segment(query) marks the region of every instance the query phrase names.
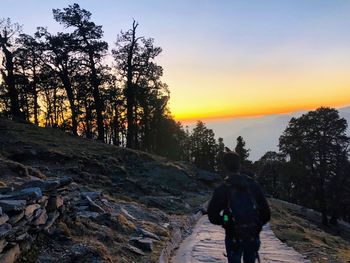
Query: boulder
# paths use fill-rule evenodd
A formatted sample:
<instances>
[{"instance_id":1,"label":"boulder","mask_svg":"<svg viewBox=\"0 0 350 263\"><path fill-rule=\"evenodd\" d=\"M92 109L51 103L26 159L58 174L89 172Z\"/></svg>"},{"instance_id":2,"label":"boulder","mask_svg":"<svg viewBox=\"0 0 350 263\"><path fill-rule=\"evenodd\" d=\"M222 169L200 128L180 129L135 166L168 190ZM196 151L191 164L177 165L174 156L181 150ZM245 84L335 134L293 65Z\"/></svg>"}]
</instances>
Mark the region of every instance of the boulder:
<instances>
[{"instance_id":1,"label":"boulder","mask_svg":"<svg viewBox=\"0 0 350 263\"><path fill-rule=\"evenodd\" d=\"M27 206L25 209L25 217L28 219L32 218L33 215L35 210L39 209L41 206L38 204L34 204Z\"/></svg>"},{"instance_id":2,"label":"boulder","mask_svg":"<svg viewBox=\"0 0 350 263\"><path fill-rule=\"evenodd\" d=\"M0 200L0 206L1 206L3 211L7 212L12 211L20 211L24 210L26 205L26 201L24 200Z\"/></svg>"},{"instance_id":3,"label":"boulder","mask_svg":"<svg viewBox=\"0 0 350 263\"><path fill-rule=\"evenodd\" d=\"M0 215L0 225L1 225L7 222L9 219L8 215L4 214Z\"/></svg>"},{"instance_id":4,"label":"boulder","mask_svg":"<svg viewBox=\"0 0 350 263\"><path fill-rule=\"evenodd\" d=\"M45 209L38 209L41 210L39 216L35 218L32 222L32 224L38 226L38 225L42 225L46 224L48 217L48 216Z\"/></svg>"},{"instance_id":5,"label":"boulder","mask_svg":"<svg viewBox=\"0 0 350 263\"><path fill-rule=\"evenodd\" d=\"M0 257L0 263L14 263L19 256L20 254L20 249L18 244L16 244L16 245L9 249L3 254Z\"/></svg>"}]
</instances>

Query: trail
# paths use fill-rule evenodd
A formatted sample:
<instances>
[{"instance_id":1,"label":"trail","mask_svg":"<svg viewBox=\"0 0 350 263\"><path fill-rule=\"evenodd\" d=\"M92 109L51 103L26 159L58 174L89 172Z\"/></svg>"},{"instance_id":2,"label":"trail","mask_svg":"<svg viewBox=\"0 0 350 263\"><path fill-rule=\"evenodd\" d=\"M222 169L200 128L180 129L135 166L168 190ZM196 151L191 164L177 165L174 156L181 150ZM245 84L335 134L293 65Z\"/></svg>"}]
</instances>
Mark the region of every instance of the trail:
<instances>
[{"instance_id":1,"label":"trail","mask_svg":"<svg viewBox=\"0 0 350 263\"><path fill-rule=\"evenodd\" d=\"M197 223L192 234L183 241L173 257L171 263L223 263L228 261L224 255L224 230L219 226L212 225L208 220L207 216L203 216ZM264 228L260 236L262 244L259 252L261 261L265 263L270 262L305 263L310 263L310 261L305 259L303 256L287 245L279 240L272 231L268 224Z\"/></svg>"}]
</instances>

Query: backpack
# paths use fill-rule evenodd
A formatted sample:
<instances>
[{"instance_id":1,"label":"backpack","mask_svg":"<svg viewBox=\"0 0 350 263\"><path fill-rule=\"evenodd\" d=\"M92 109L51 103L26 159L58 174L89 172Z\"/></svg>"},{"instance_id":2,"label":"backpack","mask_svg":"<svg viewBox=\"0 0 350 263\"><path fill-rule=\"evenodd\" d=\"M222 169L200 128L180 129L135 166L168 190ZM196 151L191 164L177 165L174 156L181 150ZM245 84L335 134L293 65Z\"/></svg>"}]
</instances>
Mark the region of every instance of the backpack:
<instances>
[{"instance_id":1,"label":"backpack","mask_svg":"<svg viewBox=\"0 0 350 263\"><path fill-rule=\"evenodd\" d=\"M228 185L227 195L228 201L227 207L224 211L224 227L233 235L236 240L242 240L244 241L255 240L261 230L261 225L258 214L255 198L249 186L248 182L245 180L240 184L232 184Z\"/></svg>"}]
</instances>

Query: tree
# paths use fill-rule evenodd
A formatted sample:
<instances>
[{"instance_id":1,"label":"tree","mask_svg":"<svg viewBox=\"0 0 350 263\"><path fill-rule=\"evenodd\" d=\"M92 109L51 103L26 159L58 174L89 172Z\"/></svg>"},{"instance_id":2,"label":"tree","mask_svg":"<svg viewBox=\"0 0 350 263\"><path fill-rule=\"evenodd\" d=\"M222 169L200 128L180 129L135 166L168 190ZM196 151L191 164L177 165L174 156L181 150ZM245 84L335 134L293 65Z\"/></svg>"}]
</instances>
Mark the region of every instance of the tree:
<instances>
[{"instance_id":1,"label":"tree","mask_svg":"<svg viewBox=\"0 0 350 263\"><path fill-rule=\"evenodd\" d=\"M237 137L237 143L235 148L235 152L239 155L240 159L241 166L244 167L244 166L246 162L248 157L249 157L249 153L250 149L246 149L245 146L245 142L242 136L238 136L240 137Z\"/></svg>"},{"instance_id":2,"label":"tree","mask_svg":"<svg viewBox=\"0 0 350 263\"><path fill-rule=\"evenodd\" d=\"M285 159L283 155L279 153L273 151L269 151L262 156L255 164L257 172L257 179L262 186L265 191L273 196L273 197L280 198L282 193L285 191L282 178L283 174L283 168L285 163Z\"/></svg>"},{"instance_id":3,"label":"tree","mask_svg":"<svg viewBox=\"0 0 350 263\"><path fill-rule=\"evenodd\" d=\"M16 39L16 35L20 32L21 28L17 23L13 24L10 19L0 19L0 48L3 53L3 68L1 68L1 74L5 82L10 102L10 111L13 117L17 119L24 119L23 115L20 110L18 94L18 90L16 89L15 78L14 58L16 50L15 39Z\"/></svg>"},{"instance_id":4,"label":"tree","mask_svg":"<svg viewBox=\"0 0 350 263\"><path fill-rule=\"evenodd\" d=\"M104 141L104 135L103 108L103 103L100 92L100 86L101 80L99 76L99 69L100 63L108 48L107 42L100 40L103 36L102 26L97 26L94 22L90 21L91 17L91 13L85 9L81 9L79 5L76 3L62 10L58 9L53 9L54 19L68 28L71 27L76 28L72 34L74 41L76 41L76 49L81 52L82 65L88 69L89 69L90 81L93 91L93 95L97 119L98 135L98 140Z\"/></svg>"},{"instance_id":5,"label":"tree","mask_svg":"<svg viewBox=\"0 0 350 263\"><path fill-rule=\"evenodd\" d=\"M36 36L43 39L43 42L40 43L41 48L45 54L41 58L43 62L47 67L51 69L53 75L58 76L66 92L68 100L71 113L72 128L71 129L73 134L77 136L78 123L77 119L78 117L75 94L78 93L74 90L74 86L72 84L72 80L73 76L77 74L78 65L78 59L75 54L76 50L76 44L72 35L68 33L59 33L55 35L50 34L45 28L38 28L38 31L36 32Z\"/></svg>"},{"instance_id":6,"label":"tree","mask_svg":"<svg viewBox=\"0 0 350 263\"><path fill-rule=\"evenodd\" d=\"M121 79L125 84L124 92L126 100L127 128L127 147L132 148L140 148L151 151L150 132L152 130L151 123L156 123L155 118L161 119L166 113L166 109L169 98L169 93L167 85L160 80L163 73L162 67L156 64L154 60L163 50L159 47L154 46L154 38L136 37L136 30L138 26L137 22L133 20L132 28L125 32L121 32L117 39L116 48L112 52L118 67L118 72ZM143 138L140 139L141 134Z\"/></svg>"},{"instance_id":7,"label":"tree","mask_svg":"<svg viewBox=\"0 0 350 263\"><path fill-rule=\"evenodd\" d=\"M344 118L340 118L337 110L322 107L314 111L311 111L298 118L292 118L280 139L279 145L281 152L289 158L289 163L293 166L296 179L294 187L300 190L299 201L316 200L313 202L314 208L319 209L322 214L322 220L323 224L328 224L328 220L327 216L331 211L331 206L337 206L331 202L330 189L333 182L335 188L339 189L342 175L339 168L345 166L348 155L348 147L350 140L346 135L347 122Z\"/></svg>"},{"instance_id":8,"label":"tree","mask_svg":"<svg viewBox=\"0 0 350 263\"><path fill-rule=\"evenodd\" d=\"M191 134L190 139L191 149L190 147L191 157L193 162L197 167L211 171L214 171L216 165L217 145L214 133L212 129L208 129L202 121L198 121L196 125Z\"/></svg>"}]
</instances>

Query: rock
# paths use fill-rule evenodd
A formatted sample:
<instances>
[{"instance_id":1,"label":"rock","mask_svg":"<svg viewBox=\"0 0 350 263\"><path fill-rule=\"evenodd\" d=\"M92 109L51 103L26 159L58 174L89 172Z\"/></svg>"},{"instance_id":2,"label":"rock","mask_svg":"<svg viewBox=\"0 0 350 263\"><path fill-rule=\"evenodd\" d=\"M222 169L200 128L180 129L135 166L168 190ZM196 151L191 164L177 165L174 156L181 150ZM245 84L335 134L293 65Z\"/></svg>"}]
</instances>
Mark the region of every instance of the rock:
<instances>
[{"instance_id":1,"label":"rock","mask_svg":"<svg viewBox=\"0 0 350 263\"><path fill-rule=\"evenodd\" d=\"M18 212L11 215L9 220L8 223L12 224L10 225L14 225L16 224L23 218L25 213L23 212L25 211L20 211L18 214Z\"/></svg>"},{"instance_id":2,"label":"rock","mask_svg":"<svg viewBox=\"0 0 350 263\"><path fill-rule=\"evenodd\" d=\"M82 212L78 212L77 215L78 217L87 218L91 218L96 219L99 215L100 214L96 212L84 211L80 211Z\"/></svg>"},{"instance_id":3,"label":"rock","mask_svg":"<svg viewBox=\"0 0 350 263\"><path fill-rule=\"evenodd\" d=\"M10 232L12 228L12 226L10 224L6 223L0 226L0 239L2 239L7 236Z\"/></svg>"},{"instance_id":4,"label":"rock","mask_svg":"<svg viewBox=\"0 0 350 263\"><path fill-rule=\"evenodd\" d=\"M102 193L100 192L81 192L81 196L86 197L84 198L89 197L91 200L95 200L101 197L102 195Z\"/></svg>"},{"instance_id":5,"label":"rock","mask_svg":"<svg viewBox=\"0 0 350 263\"><path fill-rule=\"evenodd\" d=\"M29 234L28 233L24 233L19 235L14 239L17 241L17 242L26 240L27 238L28 240Z\"/></svg>"},{"instance_id":6,"label":"rock","mask_svg":"<svg viewBox=\"0 0 350 263\"><path fill-rule=\"evenodd\" d=\"M47 231L47 229L48 231L51 227L55 222L59 216L60 215L58 211L54 211L54 212L48 214L48 219L43 229Z\"/></svg>"},{"instance_id":7,"label":"rock","mask_svg":"<svg viewBox=\"0 0 350 263\"><path fill-rule=\"evenodd\" d=\"M43 207L47 207L46 206L48 202L48 197L46 195L42 196L38 201L37 199L37 203L41 204Z\"/></svg>"},{"instance_id":8,"label":"rock","mask_svg":"<svg viewBox=\"0 0 350 263\"><path fill-rule=\"evenodd\" d=\"M64 202L62 197L59 195L54 195L56 196L51 196L48 201L46 208L48 212L52 212L63 206Z\"/></svg>"},{"instance_id":9,"label":"rock","mask_svg":"<svg viewBox=\"0 0 350 263\"><path fill-rule=\"evenodd\" d=\"M3 249L6 247L8 243L5 239L1 239L0 242L0 253L2 253Z\"/></svg>"},{"instance_id":10,"label":"rock","mask_svg":"<svg viewBox=\"0 0 350 263\"><path fill-rule=\"evenodd\" d=\"M27 206L25 209L25 217L28 219L32 218L34 211L40 208L41 206L38 204L34 204Z\"/></svg>"},{"instance_id":11,"label":"rock","mask_svg":"<svg viewBox=\"0 0 350 263\"><path fill-rule=\"evenodd\" d=\"M105 213L105 210L94 202L95 201L92 201L90 197L86 196L87 201L88 200L91 211L97 212L100 213Z\"/></svg>"},{"instance_id":12,"label":"rock","mask_svg":"<svg viewBox=\"0 0 350 263\"><path fill-rule=\"evenodd\" d=\"M131 245L126 245L124 248L138 255L144 256L145 254L143 251L138 248L135 247Z\"/></svg>"},{"instance_id":13,"label":"rock","mask_svg":"<svg viewBox=\"0 0 350 263\"><path fill-rule=\"evenodd\" d=\"M34 188L27 188L20 190L16 191L6 195L0 196L0 199L18 199L30 201L31 200L37 200L41 198L42 197L42 193L41 189L37 187L32 187Z\"/></svg>"},{"instance_id":14,"label":"rock","mask_svg":"<svg viewBox=\"0 0 350 263\"><path fill-rule=\"evenodd\" d=\"M212 183L221 181L222 179L218 174L210 172L203 170L199 170L197 174L197 177L198 179L207 183Z\"/></svg>"},{"instance_id":15,"label":"rock","mask_svg":"<svg viewBox=\"0 0 350 263\"><path fill-rule=\"evenodd\" d=\"M0 205L5 212L12 211L20 211L24 210L24 209L26 205L26 201L24 200L0 200Z\"/></svg>"},{"instance_id":16,"label":"rock","mask_svg":"<svg viewBox=\"0 0 350 263\"><path fill-rule=\"evenodd\" d=\"M0 216L0 225L1 225L7 222L9 219L8 215L4 214Z\"/></svg>"},{"instance_id":17,"label":"rock","mask_svg":"<svg viewBox=\"0 0 350 263\"><path fill-rule=\"evenodd\" d=\"M14 263L19 256L20 254L20 249L18 244L16 244L16 245L8 250L2 255L0 257L0 263Z\"/></svg>"},{"instance_id":18,"label":"rock","mask_svg":"<svg viewBox=\"0 0 350 263\"><path fill-rule=\"evenodd\" d=\"M45 209L43 209L41 210L40 208L41 212L39 216L31 223L34 225L42 225L46 224L48 217L48 216Z\"/></svg>"},{"instance_id":19,"label":"rock","mask_svg":"<svg viewBox=\"0 0 350 263\"><path fill-rule=\"evenodd\" d=\"M146 230L141 228L137 228L137 232L145 237L151 238L155 240L160 240L159 236L157 236L157 235Z\"/></svg>"},{"instance_id":20,"label":"rock","mask_svg":"<svg viewBox=\"0 0 350 263\"><path fill-rule=\"evenodd\" d=\"M72 181L72 179L68 177L64 177L66 178L53 179L45 180L33 180L26 182L25 183L21 185L21 189L31 187L38 187L42 189L45 192L51 191L61 187L63 187L70 184Z\"/></svg>"},{"instance_id":21,"label":"rock","mask_svg":"<svg viewBox=\"0 0 350 263\"><path fill-rule=\"evenodd\" d=\"M131 238L130 241L136 245L136 246L145 251L152 251L153 249L153 240L149 238L141 238L135 237L137 238Z\"/></svg>"},{"instance_id":22,"label":"rock","mask_svg":"<svg viewBox=\"0 0 350 263\"><path fill-rule=\"evenodd\" d=\"M0 192L1 196L2 194L6 194L13 191L13 187L0 187Z\"/></svg>"},{"instance_id":23,"label":"rock","mask_svg":"<svg viewBox=\"0 0 350 263\"><path fill-rule=\"evenodd\" d=\"M84 211L88 209L90 207L88 206L76 206L76 208L75 206L76 210L80 211Z\"/></svg>"}]
</instances>

